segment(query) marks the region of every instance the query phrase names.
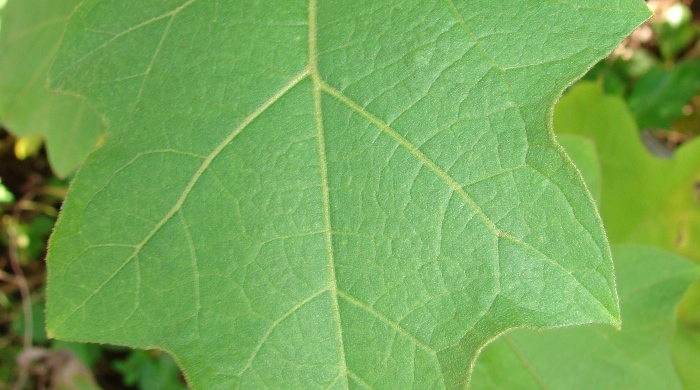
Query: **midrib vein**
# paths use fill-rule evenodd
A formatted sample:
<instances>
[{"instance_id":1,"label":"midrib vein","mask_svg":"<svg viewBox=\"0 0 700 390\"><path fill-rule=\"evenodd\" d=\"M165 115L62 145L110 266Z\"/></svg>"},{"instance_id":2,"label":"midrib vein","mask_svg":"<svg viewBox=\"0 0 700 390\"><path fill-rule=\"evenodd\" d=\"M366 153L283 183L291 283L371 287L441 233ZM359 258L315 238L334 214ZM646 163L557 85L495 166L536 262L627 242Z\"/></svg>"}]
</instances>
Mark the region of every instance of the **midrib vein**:
<instances>
[{"instance_id":1,"label":"midrib vein","mask_svg":"<svg viewBox=\"0 0 700 390\"><path fill-rule=\"evenodd\" d=\"M345 389L349 388L347 365L345 355L339 307L332 239L332 230L331 226L327 160L325 149L325 140L322 116L321 91L323 83L318 70L317 31L317 0L309 0L308 25L309 33L308 42L309 60L308 69L313 85L315 117L320 165L321 182L324 222L324 235L328 261L329 275L329 288L333 307L340 354L340 375L343 379Z\"/></svg>"}]
</instances>

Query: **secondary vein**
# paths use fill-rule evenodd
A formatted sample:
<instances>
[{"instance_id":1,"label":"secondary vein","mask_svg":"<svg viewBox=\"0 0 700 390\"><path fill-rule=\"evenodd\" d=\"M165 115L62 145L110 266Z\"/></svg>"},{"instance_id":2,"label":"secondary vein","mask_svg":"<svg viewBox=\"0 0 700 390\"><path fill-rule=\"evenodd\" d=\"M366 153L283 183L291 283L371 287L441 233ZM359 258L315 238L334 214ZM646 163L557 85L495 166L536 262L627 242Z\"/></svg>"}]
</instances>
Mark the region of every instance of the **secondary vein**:
<instances>
[{"instance_id":1,"label":"secondary vein","mask_svg":"<svg viewBox=\"0 0 700 390\"><path fill-rule=\"evenodd\" d=\"M135 248L131 255L125 259L123 263L101 284L62 321L57 327L59 327L81 309L93 297L138 255L142 249L151 239L181 208L190 193L203 174L209 167L213 161L233 140L237 136L267 109L284 95L292 88L309 75L307 69L297 75L260 106L250 114L207 156L184 189L181 195L173 206L169 211L152 229Z\"/></svg>"},{"instance_id":2,"label":"secondary vein","mask_svg":"<svg viewBox=\"0 0 700 390\"><path fill-rule=\"evenodd\" d=\"M323 83L321 87L323 91L329 94L368 120L389 136L395 140L421 163L436 174L460 196L463 200L483 221L486 227L494 233L497 237L504 234L488 217L479 206L464 190L455 179L431 160L414 145L386 123L373 115L339 91L327 84Z\"/></svg>"}]
</instances>

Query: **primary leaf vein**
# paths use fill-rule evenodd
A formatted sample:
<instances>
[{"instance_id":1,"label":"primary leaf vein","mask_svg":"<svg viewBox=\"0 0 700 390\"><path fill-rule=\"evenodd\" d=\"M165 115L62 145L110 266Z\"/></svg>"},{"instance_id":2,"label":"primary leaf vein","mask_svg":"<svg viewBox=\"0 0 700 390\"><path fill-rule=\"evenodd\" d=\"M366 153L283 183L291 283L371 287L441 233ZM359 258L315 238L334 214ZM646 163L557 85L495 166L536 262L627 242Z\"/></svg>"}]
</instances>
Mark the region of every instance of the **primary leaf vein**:
<instances>
[{"instance_id":1,"label":"primary leaf vein","mask_svg":"<svg viewBox=\"0 0 700 390\"><path fill-rule=\"evenodd\" d=\"M309 63L308 67L313 84L313 94L320 169L324 225L324 236L328 260L329 276L329 289L331 293L340 352L340 373L344 380L345 388L349 388L347 380L347 366L338 299L338 293L336 279L336 273L333 253L328 178L328 170L326 154L322 113L321 91L323 82L318 71L317 36L317 7L316 0L309 0L309 35L308 39L309 49Z\"/></svg>"}]
</instances>

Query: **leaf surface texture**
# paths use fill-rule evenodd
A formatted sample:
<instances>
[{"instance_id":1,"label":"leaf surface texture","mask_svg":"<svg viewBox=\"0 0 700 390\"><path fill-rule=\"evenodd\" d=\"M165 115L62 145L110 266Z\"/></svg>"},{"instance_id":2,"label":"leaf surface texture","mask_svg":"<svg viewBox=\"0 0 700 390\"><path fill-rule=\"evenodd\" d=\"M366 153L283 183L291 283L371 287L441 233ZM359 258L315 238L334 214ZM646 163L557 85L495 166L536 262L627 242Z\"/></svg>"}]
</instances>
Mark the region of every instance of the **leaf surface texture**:
<instances>
[{"instance_id":1,"label":"leaf surface texture","mask_svg":"<svg viewBox=\"0 0 700 390\"><path fill-rule=\"evenodd\" d=\"M51 86L86 97L110 122L106 144L88 160L73 183L49 249L48 333L60 338L162 348L174 354L194 388L465 388L478 351L489 340L513 326L547 327L589 323L619 323L619 314L610 253L597 212L579 174L553 139L550 127L551 108L559 93L649 15L643 2L479 1L254 2L250 1L86 1L74 12L50 75ZM533 20L547 21L547 30Z\"/></svg>"}]
</instances>

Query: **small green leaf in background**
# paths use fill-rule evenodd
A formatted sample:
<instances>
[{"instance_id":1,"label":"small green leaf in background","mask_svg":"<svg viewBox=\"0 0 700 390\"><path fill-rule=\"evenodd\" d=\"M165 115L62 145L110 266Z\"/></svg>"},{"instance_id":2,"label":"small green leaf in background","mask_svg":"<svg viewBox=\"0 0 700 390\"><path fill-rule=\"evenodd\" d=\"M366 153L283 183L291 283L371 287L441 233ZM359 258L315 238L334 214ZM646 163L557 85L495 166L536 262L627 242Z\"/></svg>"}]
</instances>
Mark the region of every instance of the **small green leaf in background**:
<instances>
[{"instance_id":1,"label":"small green leaf in background","mask_svg":"<svg viewBox=\"0 0 700 390\"><path fill-rule=\"evenodd\" d=\"M2 186L2 181L0 177L0 204L5 203L12 203L14 200L14 196L11 191L9 191L3 184Z\"/></svg>"},{"instance_id":2,"label":"small green leaf in background","mask_svg":"<svg viewBox=\"0 0 700 390\"><path fill-rule=\"evenodd\" d=\"M676 64L671 68L654 67L635 83L628 100L629 105L641 130L655 128L670 129L671 121L684 116L683 109L690 101L692 97L700 92L700 59L697 59Z\"/></svg>"},{"instance_id":3,"label":"small green leaf in background","mask_svg":"<svg viewBox=\"0 0 700 390\"><path fill-rule=\"evenodd\" d=\"M599 206L611 243L638 243L658 246L681 254L700 262L700 201L696 187L700 180L700 139L696 139L680 147L671 160L662 160L650 154L641 142L635 121L626 104L621 98L605 94L597 84L584 82L571 89L556 106L554 114L554 126L557 134L573 134L586 137L594 143L600 159L602 175L602 194Z\"/></svg>"},{"instance_id":4,"label":"small green leaf in background","mask_svg":"<svg viewBox=\"0 0 700 390\"><path fill-rule=\"evenodd\" d=\"M53 228L56 219L43 215L39 215L26 223L16 221L9 215L3 215L0 219L0 226L11 227L16 231L17 256L20 264L25 265L37 260L44 251L46 247L46 240ZM0 235L0 243L6 244L9 237L6 233L6 231L2 231Z\"/></svg>"},{"instance_id":5,"label":"small green leaf in background","mask_svg":"<svg viewBox=\"0 0 700 390\"><path fill-rule=\"evenodd\" d=\"M472 383L473 390L498 389L548 389L587 390L646 389L653 390L682 388L672 362L671 353L671 341L675 328L675 307L687 288L700 274L700 268L688 260L675 254L652 247L633 245L613 246L623 322L621 332L607 326L594 325L583 327L539 332L526 330L511 331L485 348L475 366Z\"/></svg>"},{"instance_id":6,"label":"small green leaf in background","mask_svg":"<svg viewBox=\"0 0 700 390\"><path fill-rule=\"evenodd\" d=\"M64 350L69 351L75 355L86 367L92 368L100 358L102 353L102 347L96 344L82 343L74 343L57 340L51 340L51 350ZM41 319L43 320L43 314Z\"/></svg>"},{"instance_id":7,"label":"small green leaf in background","mask_svg":"<svg viewBox=\"0 0 700 390\"><path fill-rule=\"evenodd\" d=\"M637 50L634 50L629 58L626 58L621 56L616 58L611 65L610 65L615 72L617 74L624 78L629 85L632 79L637 79L647 73L651 69L656 66L658 66L659 60L654 54L645 49L641 48Z\"/></svg>"},{"instance_id":8,"label":"small green leaf in background","mask_svg":"<svg viewBox=\"0 0 700 390\"><path fill-rule=\"evenodd\" d=\"M75 169L96 146L104 130L102 122L89 106L79 98L49 91L45 86L47 71L53 59L68 17L80 0L10 0L0 14L3 24L0 33L0 123L12 133L20 137L41 136L45 139L49 161L57 176L64 177L72 173Z\"/></svg>"},{"instance_id":9,"label":"small green leaf in background","mask_svg":"<svg viewBox=\"0 0 700 390\"><path fill-rule=\"evenodd\" d=\"M73 182L54 233L48 254L47 329L50 337L164 349L178 359L192 388L465 388L475 356L487 340L514 326L547 327L620 321L610 250L592 199L575 167L552 136L550 117L553 104L564 89L650 15L645 3L635 0L570 2L516 1L282 1L86 0L74 11L50 74L51 86L86 98L109 123L105 144L88 158Z\"/></svg>"},{"instance_id":10,"label":"small green leaf in background","mask_svg":"<svg viewBox=\"0 0 700 390\"><path fill-rule=\"evenodd\" d=\"M614 63L610 63L609 59L606 58L598 63L586 73L581 80L584 80L594 82L602 82L606 93L623 96L627 93L628 82L627 75L616 67Z\"/></svg>"},{"instance_id":11,"label":"small green leaf in background","mask_svg":"<svg viewBox=\"0 0 700 390\"><path fill-rule=\"evenodd\" d=\"M33 303L31 307L32 321L32 343L44 343L47 339L44 327L45 320L44 317L44 307L43 303ZM12 331L17 335L24 335L26 320L23 312L20 316L16 317L11 326Z\"/></svg>"},{"instance_id":12,"label":"small green leaf in background","mask_svg":"<svg viewBox=\"0 0 700 390\"><path fill-rule=\"evenodd\" d=\"M123 361L115 362L115 369L123 375L124 379L124 384L128 386L136 386L140 389L146 390L151 389L183 390L187 389L180 379L180 369L172 358L167 354L159 352L153 352L136 350L131 352L127 360Z\"/></svg>"}]
</instances>

